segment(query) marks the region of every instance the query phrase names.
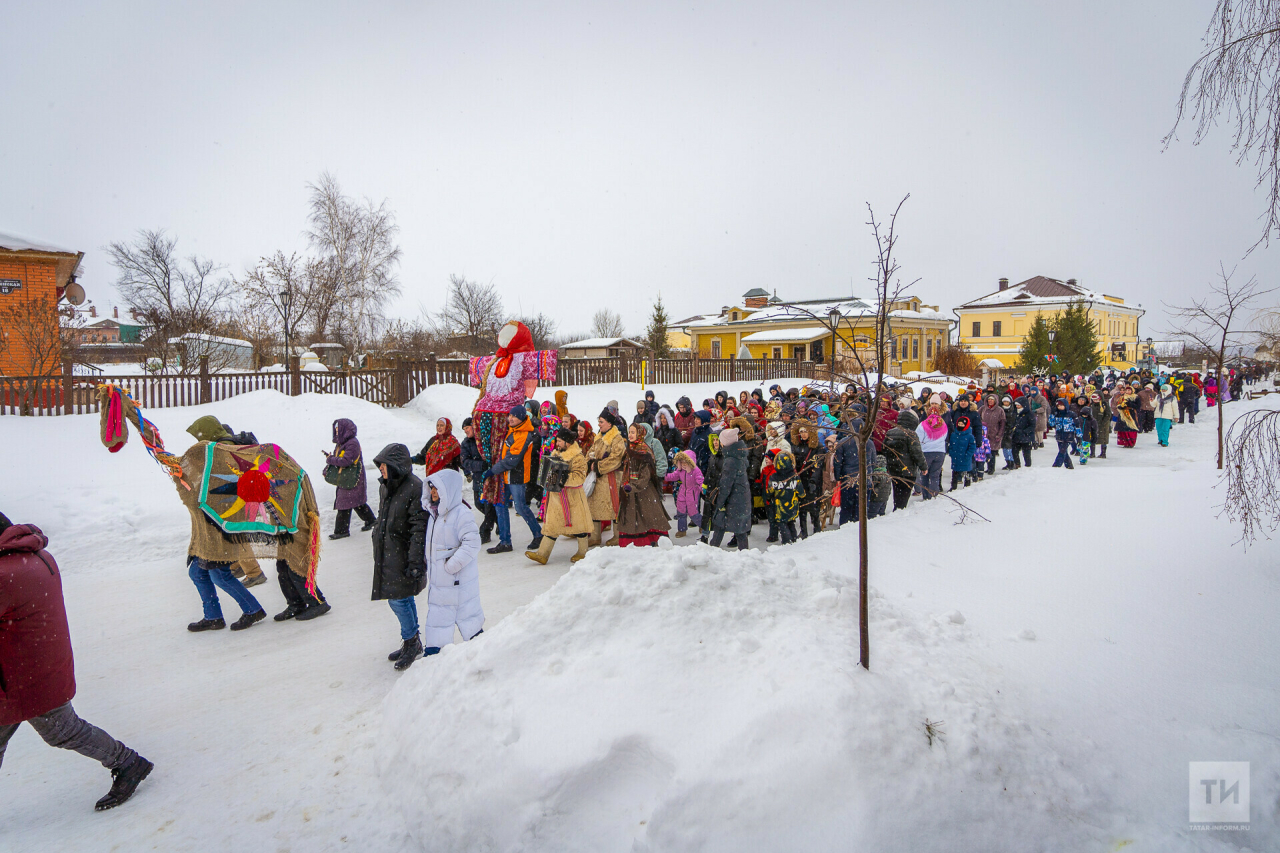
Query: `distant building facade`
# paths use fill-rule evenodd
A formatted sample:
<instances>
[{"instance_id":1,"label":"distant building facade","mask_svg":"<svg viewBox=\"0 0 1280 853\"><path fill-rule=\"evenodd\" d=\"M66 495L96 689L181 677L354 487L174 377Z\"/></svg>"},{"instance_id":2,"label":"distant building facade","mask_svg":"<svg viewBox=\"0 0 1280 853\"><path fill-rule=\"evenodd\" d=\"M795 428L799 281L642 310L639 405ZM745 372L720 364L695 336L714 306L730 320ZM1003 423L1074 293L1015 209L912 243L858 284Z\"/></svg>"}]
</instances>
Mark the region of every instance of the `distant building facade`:
<instances>
[{"instance_id":1,"label":"distant building facade","mask_svg":"<svg viewBox=\"0 0 1280 853\"><path fill-rule=\"evenodd\" d=\"M1122 370L1133 366L1147 353L1139 351L1139 322L1145 311L1139 306L1126 305L1125 299L1084 288L1075 278L1064 281L1036 276L1011 286L1007 278L999 278L997 290L953 309L958 319L958 343L980 360L996 360L1006 369L1012 369L1018 362L1027 335L1038 314L1048 320L1077 302L1084 306L1095 327L1103 368Z\"/></svg>"}]
</instances>

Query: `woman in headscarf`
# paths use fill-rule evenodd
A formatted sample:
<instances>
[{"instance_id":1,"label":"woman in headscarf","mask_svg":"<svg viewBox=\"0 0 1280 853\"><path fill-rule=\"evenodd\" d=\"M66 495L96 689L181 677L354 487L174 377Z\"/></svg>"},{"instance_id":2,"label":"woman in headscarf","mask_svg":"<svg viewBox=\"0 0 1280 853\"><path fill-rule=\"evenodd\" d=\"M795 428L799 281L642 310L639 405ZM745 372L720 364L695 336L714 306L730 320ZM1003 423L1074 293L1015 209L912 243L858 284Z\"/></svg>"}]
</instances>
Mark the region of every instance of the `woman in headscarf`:
<instances>
[{"instance_id":1,"label":"woman in headscarf","mask_svg":"<svg viewBox=\"0 0 1280 853\"><path fill-rule=\"evenodd\" d=\"M1138 420L1140 416L1140 400L1130 387L1122 381L1117 387L1111 401L1112 412L1117 416L1116 426L1117 442L1121 447L1130 448L1135 447L1138 430Z\"/></svg>"},{"instance_id":2,"label":"woman in headscarf","mask_svg":"<svg viewBox=\"0 0 1280 853\"><path fill-rule=\"evenodd\" d=\"M450 419L442 417L438 419L436 427L437 431L418 454L412 456L412 463L426 466L424 478L445 468L460 470L461 445L452 433L452 425Z\"/></svg>"},{"instance_id":3,"label":"woman in headscarf","mask_svg":"<svg viewBox=\"0 0 1280 853\"><path fill-rule=\"evenodd\" d=\"M654 455L646 440L645 428L648 424L634 424L628 429L626 456L622 467L621 490L617 519L619 546L655 546L659 538L668 535L670 518L665 509L662 498L662 485L656 469Z\"/></svg>"},{"instance_id":4,"label":"woman in headscarf","mask_svg":"<svg viewBox=\"0 0 1280 853\"><path fill-rule=\"evenodd\" d=\"M583 419L577 421L576 428L578 445L584 456L588 453L595 439L594 431L589 420Z\"/></svg>"}]
</instances>

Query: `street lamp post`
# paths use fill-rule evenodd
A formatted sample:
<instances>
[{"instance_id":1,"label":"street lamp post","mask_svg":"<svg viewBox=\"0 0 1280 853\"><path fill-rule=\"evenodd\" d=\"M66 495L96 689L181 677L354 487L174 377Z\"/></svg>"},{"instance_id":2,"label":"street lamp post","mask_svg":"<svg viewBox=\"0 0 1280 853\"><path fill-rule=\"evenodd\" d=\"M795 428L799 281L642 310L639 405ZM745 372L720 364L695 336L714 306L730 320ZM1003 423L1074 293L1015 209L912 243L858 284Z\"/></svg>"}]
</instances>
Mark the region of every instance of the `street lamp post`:
<instances>
[{"instance_id":1,"label":"street lamp post","mask_svg":"<svg viewBox=\"0 0 1280 853\"><path fill-rule=\"evenodd\" d=\"M1155 373L1156 363L1154 353L1154 339L1149 336L1146 342L1147 346L1147 357L1149 362L1149 366Z\"/></svg>"},{"instance_id":2,"label":"street lamp post","mask_svg":"<svg viewBox=\"0 0 1280 853\"><path fill-rule=\"evenodd\" d=\"M831 343L831 349L829 359L831 394L835 394L835 371L836 367L835 363L836 353L837 331L842 315L838 308L833 308L829 311L828 318L832 330Z\"/></svg>"}]
</instances>

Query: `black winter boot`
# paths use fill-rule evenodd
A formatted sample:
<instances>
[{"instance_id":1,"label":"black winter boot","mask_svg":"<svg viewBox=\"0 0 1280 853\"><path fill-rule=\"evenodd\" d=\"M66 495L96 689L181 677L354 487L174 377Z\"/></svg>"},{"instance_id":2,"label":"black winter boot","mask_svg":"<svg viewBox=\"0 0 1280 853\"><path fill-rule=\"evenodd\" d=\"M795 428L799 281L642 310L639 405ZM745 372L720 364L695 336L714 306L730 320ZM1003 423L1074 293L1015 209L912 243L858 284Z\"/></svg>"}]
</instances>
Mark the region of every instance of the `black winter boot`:
<instances>
[{"instance_id":1,"label":"black winter boot","mask_svg":"<svg viewBox=\"0 0 1280 853\"><path fill-rule=\"evenodd\" d=\"M189 623L188 630L192 632L199 632L211 630L218 630L226 627L225 619L203 619L197 622Z\"/></svg>"},{"instance_id":2,"label":"black winter boot","mask_svg":"<svg viewBox=\"0 0 1280 853\"><path fill-rule=\"evenodd\" d=\"M230 631L239 631L247 628L259 621L265 619L266 615L265 610L260 610L254 613L245 613L235 622L230 627Z\"/></svg>"},{"instance_id":3,"label":"black winter boot","mask_svg":"<svg viewBox=\"0 0 1280 853\"><path fill-rule=\"evenodd\" d=\"M138 786L149 774L155 765L138 754L133 761L123 767L111 771L113 779L113 783L109 792L96 803L95 811L104 811L120 805L130 799Z\"/></svg>"},{"instance_id":4,"label":"black winter boot","mask_svg":"<svg viewBox=\"0 0 1280 853\"><path fill-rule=\"evenodd\" d=\"M300 613L306 609L305 605L301 604L290 604L285 610L277 614L273 617L274 621L280 622L295 618Z\"/></svg>"},{"instance_id":5,"label":"black winter boot","mask_svg":"<svg viewBox=\"0 0 1280 853\"><path fill-rule=\"evenodd\" d=\"M1098 458L1103 459L1108 458L1106 453L1107 449L1107 445L1103 445L1100 450Z\"/></svg>"},{"instance_id":6,"label":"black winter boot","mask_svg":"<svg viewBox=\"0 0 1280 853\"><path fill-rule=\"evenodd\" d=\"M395 664L394 668L398 671L403 671L410 667L415 660L423 654L423 648L421 640L416 634L413 638L404 641L403 645L395 660Z\"/></svg>"}]
</instances>

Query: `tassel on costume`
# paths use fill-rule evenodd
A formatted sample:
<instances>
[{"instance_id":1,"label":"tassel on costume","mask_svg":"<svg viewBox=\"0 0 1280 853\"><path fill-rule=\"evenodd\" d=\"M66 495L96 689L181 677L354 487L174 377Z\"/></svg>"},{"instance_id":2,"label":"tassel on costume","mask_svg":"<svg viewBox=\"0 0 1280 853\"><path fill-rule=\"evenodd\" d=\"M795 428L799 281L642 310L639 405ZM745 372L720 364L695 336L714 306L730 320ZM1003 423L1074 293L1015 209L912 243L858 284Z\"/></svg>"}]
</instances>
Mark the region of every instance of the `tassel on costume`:
<instances>
[{"instance_id":1,"label":"tassel on costume","mask_svg":"<svg viewBox=\"0 0 1280 853\"><path fill-rule=\"evenodd\" d=\"M316 584L316 578L320 553L320 519L318 513L309 512L307 516L310 538L307 556L306 589L310 595L315 596Z\"/></svg>"}]
</instances>

